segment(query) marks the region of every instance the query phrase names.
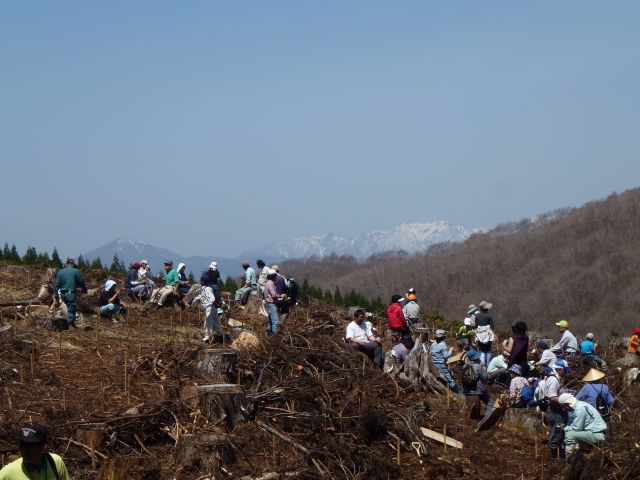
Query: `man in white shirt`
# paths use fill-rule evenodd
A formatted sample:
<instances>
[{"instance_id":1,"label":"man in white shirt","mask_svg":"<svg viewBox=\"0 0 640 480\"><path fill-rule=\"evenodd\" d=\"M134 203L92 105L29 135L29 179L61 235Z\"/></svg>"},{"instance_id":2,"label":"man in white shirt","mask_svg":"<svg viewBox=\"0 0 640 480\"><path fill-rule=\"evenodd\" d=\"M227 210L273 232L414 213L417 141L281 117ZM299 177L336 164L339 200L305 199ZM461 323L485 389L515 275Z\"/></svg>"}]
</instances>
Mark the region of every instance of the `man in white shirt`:
<instances>
[{"instance_id":1,"label":"man in white shirt","mask_svg":"<svg viewBox=\"0 0 640 480\"><path fill-rule=\"evenodd\" d=\"M382 369L384 364L384 353L380 342L380 338L373 335L371 330L365 321L365 310L359 309L354 312L354 320L346 327L346 339L351 347L368 355L372 360L375 365Z\"/></svg>"}]
</instances>

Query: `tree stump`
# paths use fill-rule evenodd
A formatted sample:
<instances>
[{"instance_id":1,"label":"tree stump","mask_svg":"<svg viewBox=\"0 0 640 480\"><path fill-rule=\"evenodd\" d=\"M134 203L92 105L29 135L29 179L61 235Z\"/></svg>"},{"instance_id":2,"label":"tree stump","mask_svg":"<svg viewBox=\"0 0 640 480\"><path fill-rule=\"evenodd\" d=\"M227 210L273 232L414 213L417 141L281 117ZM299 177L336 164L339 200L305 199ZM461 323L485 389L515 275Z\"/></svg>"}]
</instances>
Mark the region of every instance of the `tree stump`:
<instances>
[{"instance_id":1,"label":"tree stump","mask_svg":"<svg viewBox=\"0 0 640 480\"><path fill-rule=\"evenodd\" d=\"M98 450L104 443L104 436L107 426L105 423L90 423L88 424L82 424L78 425L75 435L77 441L86 445L90 448Z\"/></svg>"},{"instance_id":2,"label":"tree stump","mask_svg":"<svg viewBox=\"0 0 640 480\"><path fill-rule=\"evenodd\" d=\"M402 366L402 370L398 377L409 382L423 391L434 393L445 393L448 387L438 381L437 376L432 372L437 372L437 369L432 365L430 352L428 343L423 343L423 338L419 337L415 340L414 348L411 350Z\"/></svg>"},{"instance_id":3,"label":"tree stump","mask_svg":"<svg viewBox=\"0 0 640 480\"><path fill-rule=\"evenodd\" d=\"M5 325L0 326L0 344L6 344L11 343L13 342L14 334L14 329L13 325L9 324L5 324Z\"/></svg>"},{"instance_id":4,"label":"tree stump","mask_svg":"<svg viewBox=\"0 0 640 480\"><path fill-rule=\"evenodd\" d=\"M228 383L236 383L237 379L236 363L237 361L237 350L230 348L216 348L212 349L204 349L199 351L199 357L198 368L212 376L217 381Z\"/></svg>"},{"instance_id":5,"label":"tree stump","mask_svg":"<svg viewBox=\"0 0 640 480\"><path fill-rule=\"evenodd\" d=\"M624 357L615 362L616 365L623 367L640 367L640 356L634 353L626 352Z\"/></svg>"},{"instance_id":6,"label":"tree stump","mask_svg":"<svg viewBox=\"0 0 640 480\"><path fill-rule=\"evenodd\" d=\"M185 434L180 437L176 454L176 460L180 465L187 466L199 466L208 473L213 473L219 471L221 465L228 464L235 462L235 454L233 449L224 435L208 434Z\"/></svg>"},{"instance_id":7,"label":"tree stump","mask_svg":"<svg viewBox=\"0 0 640 480\"><path fill-rule=\"evenodd\" d=\"M233 384L218 384L216 385L210 385L196 386L196 390L198 395L198 405L204 417L211 422L215 424L222 422L226 425L229 430L232 430L237 422L245 419L247 410L245 406L246 402L246 396L241 386Z\"/></svg>"}]
</instances>

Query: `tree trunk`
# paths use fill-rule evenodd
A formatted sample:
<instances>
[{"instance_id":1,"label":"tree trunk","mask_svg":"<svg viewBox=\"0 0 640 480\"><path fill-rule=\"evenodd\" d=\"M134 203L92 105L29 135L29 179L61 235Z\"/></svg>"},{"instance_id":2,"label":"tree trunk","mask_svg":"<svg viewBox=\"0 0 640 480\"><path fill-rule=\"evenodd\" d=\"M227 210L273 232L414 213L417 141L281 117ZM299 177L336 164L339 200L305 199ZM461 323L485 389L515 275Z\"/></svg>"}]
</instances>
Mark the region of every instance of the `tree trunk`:
<instances>
[{"instance_id":1,"label":"tree trunk","mask_svg":"<svg viewBox=\"0 0 640 480\"><path fill-rule=\"evenodd\" d=\"M199 351L199 357L198 368L211 375L215 381L227 383L236 383L237 379L236 363L237 361L237 350L230 348L216 348L212 349L204 349Z\"/></svg>"},{"instance_id":2,"label":"tree trunk","mask_svg":"<svg viewBox=\"0 0 640 480\"><path fill-rule=\"evenodd\" d=\"M399 379L405 379L420 390L432 393L446 393L447 387L438 381L437 377L431 372L436 369L431 365L431 361L428 343L423 343L422 334L415 342L414 346L402 365L402 370L399 374Z\"/></svg>"},{"instance_id":3,"label":"tree trunk","mask_svg":"<svg viewBox=\"0 0 640 480\"><path fill-rule=\"evenodd\" d=\"M202 469L208 473L214 473L219 471L221 465L232 463L235 461L235 456L234 451L224 435L208 434L185 434L180 437L176 454L176 459L178 463L184 466L196 466L200 465Z\"/></svg>"},{"instance_id":4,"label":"tree trunk","mask_svg":"<svg viewBox=\"0 0 640 480\"><path fill-rule=\"evenodd\" d=\"M224 422L228 429L232 430L237 422L245 419L247 410L246 405L246 396L241 386L233 384L220 384L216 385L210 385L196 386L196 390L198 395L198 405L204 417L214 424Z\"/></svg>"}]
</instances>

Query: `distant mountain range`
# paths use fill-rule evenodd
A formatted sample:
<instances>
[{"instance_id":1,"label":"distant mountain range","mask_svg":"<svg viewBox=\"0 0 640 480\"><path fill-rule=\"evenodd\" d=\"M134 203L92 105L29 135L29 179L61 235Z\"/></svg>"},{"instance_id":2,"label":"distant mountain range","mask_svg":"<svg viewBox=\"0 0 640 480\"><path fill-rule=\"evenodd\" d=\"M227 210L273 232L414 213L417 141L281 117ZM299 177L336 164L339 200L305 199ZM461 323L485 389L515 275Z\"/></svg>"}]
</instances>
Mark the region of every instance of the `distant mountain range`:
<instances>
[{"instance_id":1,"label":"distant mountain range","mask_svg":"<svg viewBox=\"0 0 640 480\"><path fill-rule=\"evenodd\" d=\"M373 254L393 250L403 250L409 253L421 252L435 244L461 242L480 230L473 230L443 221L436 221L427 223L409 223L385 230L379 230L350 237L341 236L332 233L322 236L314 236L298 237L245 252L236 258L193 256L187 257L164 248L154 246L146 242L128 239L118 239L84 254L84 258L92 260L100 258L103 264L110 265L115 254L126 264L144 259L149 261L154 272L159 272L162 268L162 263L168 259L173 260L175 264L183 261L187 266L187 271L191 271L197 276L201 271L206 269L212 260L217 261L222 274L236 276L242 273L241 262L246 259L252 262L261 257L268 263L275 263L286 259L307 258L312 256L323 257L334 253L340 255L351 255L360 259L365 258Z\"/></svg>"},{"instance_id":2,"label":"distant mountain range","mask_svg":"<svg viewBox=\"0 0 640 480\"><path fill-rule=\"evenodd\" d=\"M282 259L307 258L312 256L323 257L334 253L340 255L346 254L361 259L376 253L394 250L403 250L409 253L420 252L435 244L465 241L471 234L480 231L469 229L443 221L436 221L427 223L406 223L387 230L378 230L350 237L341 236L331 233L324 236L312 236L298 237L285 241L277 242L266 247L245 253L250 257L261 255L265 257Z\"/></svg>"}]
</instances>

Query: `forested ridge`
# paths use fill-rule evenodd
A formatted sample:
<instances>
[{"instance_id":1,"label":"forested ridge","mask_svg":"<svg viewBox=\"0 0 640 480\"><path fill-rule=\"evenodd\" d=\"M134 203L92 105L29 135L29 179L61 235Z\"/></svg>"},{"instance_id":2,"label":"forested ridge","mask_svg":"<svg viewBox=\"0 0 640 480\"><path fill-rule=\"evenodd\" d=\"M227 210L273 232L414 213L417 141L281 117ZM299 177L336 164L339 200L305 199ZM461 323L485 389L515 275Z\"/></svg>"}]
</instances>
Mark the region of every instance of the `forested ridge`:
<instances>
[{"instance_id":1,"label":"forested ridge","mask_svg":"<svg viewBox=\"0 0 640 480\"><path fill-rule=\"evenodd\" d=\"M591 330L605 340L617 335L627 335L630 329L640 325L640 189L636 188L574 209L563 209L540 216L536 219L501 225L490 231L472 235L465 243L436 246L421 254L409 255L402 252L393 252L372 256L362 262L348 256L335 256L288 261L281 264L281 269L324 289L339 289L343 292L354 290L370 298L381 297L386 303L393 293L402 293L411 285L418 290L418 299L425 311L436 309L448 319L462 319L468 304L486 300L492 302L498 328L505 328L517 320L524 320L532 329L542 332L553 331L553 322L563 318L570 321L575 332L581 335Z\"/></svg>"}]
</instances>

